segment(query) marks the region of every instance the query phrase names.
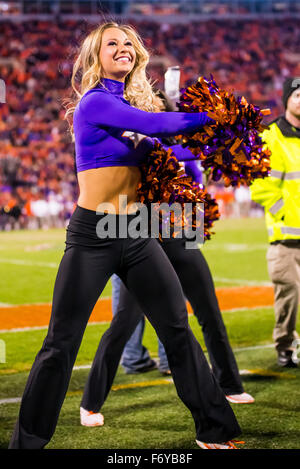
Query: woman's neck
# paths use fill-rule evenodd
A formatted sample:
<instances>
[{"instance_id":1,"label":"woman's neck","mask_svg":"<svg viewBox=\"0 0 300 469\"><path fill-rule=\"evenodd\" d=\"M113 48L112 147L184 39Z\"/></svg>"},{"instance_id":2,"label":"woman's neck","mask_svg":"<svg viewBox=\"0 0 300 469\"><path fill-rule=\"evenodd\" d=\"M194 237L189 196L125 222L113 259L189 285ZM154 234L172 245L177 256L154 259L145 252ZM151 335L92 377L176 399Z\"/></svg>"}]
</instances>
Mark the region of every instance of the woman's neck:
<instances>
[{"instance_id":1,"label":"woman's neck","mask_svg":"<svg viewBox=\"0 0 300 469\"><path fill-rule=\"evenodd\" d=\"M125 86L125 82L122 82L117 80L106 78L102 78L101 81L105 87L106 88L113 94L120 97L123 97Z\"/></svg>"}]
</instances>

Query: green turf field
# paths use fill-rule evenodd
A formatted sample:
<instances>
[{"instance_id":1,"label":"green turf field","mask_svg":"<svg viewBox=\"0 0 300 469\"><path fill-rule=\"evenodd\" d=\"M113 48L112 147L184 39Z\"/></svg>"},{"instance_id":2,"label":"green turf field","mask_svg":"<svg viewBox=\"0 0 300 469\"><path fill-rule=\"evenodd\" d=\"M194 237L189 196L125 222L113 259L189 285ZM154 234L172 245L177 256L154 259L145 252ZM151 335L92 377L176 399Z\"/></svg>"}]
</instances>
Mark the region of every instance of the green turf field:
<instances>
[{"instance_id":1,"label":"green turf field","mask_svg":"<svg viewBox=\"0 0 300 469\"><path fill-rule=\"evenodd\" d=\"M191 416L177 396L173 383L155 371L140 375L126 375L120 367L112 390L102 410L105 417L104 428L86 428L79 425L79 405L88 370L100 338L109 324L91 324L87 328L76 362L67 396L62 409L55 434L47 448L131 448L197 449L194 439L194 426ZM245 442L244 449L300 449L299 388L299 369L283 370L276 365L276 355L272 346L273 311L271 307L225 312L223 316L241 373L245 389L257 399L254 405L232 405L243 431L241 437ZM0 233L0 304L25 304L50 302L57 268L64 249L64 230L43 231ZM267 238L263 219L223 219L215 224L216 235L202 248L214 276L216 287L222 287L262 285L269 282L265 257L267 246ZM0 364L0 448L6 449L18 413L19 402L32 362L42 343L46 329L0 332L1 345L5 344L5 362ZM153 356L157 356L157 339L151 326L147 323L144 342ZM200 327L192 315L189 323L205 350ZM109 283L102 295L109 296L112 290Z\"/></svg>"}]
</instances>

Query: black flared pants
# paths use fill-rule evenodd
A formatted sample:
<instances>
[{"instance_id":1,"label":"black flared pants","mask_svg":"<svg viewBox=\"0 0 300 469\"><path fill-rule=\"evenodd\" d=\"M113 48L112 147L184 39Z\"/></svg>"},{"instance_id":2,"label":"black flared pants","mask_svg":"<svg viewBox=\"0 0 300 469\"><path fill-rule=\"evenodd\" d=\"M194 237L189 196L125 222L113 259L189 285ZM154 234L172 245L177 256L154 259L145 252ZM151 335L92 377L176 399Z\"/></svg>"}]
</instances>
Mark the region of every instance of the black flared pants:
<instances>
[{"instance_id":1,"label":"black flared pants","mask_svg":"<svg viewBox=\"0 0 300 469\"><path fill-rule=\"evenodd\" d=\"M213 280L207 263L201 251L196 249L186 249L185 239L170 239L160 243L172 264L180 281L185 296L191 304L194 313L202 329L204 339L214 375L225 394L238 394L244 391L237 364L229 342L227 332L222 317L215 291ZM84 391L81 406L86 409L95 412L100 410L110 390L126 343L144 314L135 298L122 283L121 286L118 307L109 328L102 337L93 362Z\"/></svg>"},{"instance_id":2,"label":"black flared pants","mask_svg":"<svg viewBox=\"0 0 300 469\"><path fill-rule=\"evenodd\" d=\"M50 440L55 430L61 407L67 391L73 367L88 320L96 302L112 274L116 273L136 299L156 331L165 348L178 395L190 411L194 419L197 439L208 442L220 442L231 439L239 434L241 430L232 410L221 389L214 377L201 348L189 327L184 295L178 278L168 258L156 240L149 238L122 238L118 237L101 239L96 235L96 225L102 216L92 211L77 207L70 221L67 232L66 248L59 267L54 289L51 318L47 335L33 365L23 394L19 416L8 448L14 449L39 449L44 447ZM124 215L110 215L117 218L117 226Z\"/></svg>"}]
</instances>

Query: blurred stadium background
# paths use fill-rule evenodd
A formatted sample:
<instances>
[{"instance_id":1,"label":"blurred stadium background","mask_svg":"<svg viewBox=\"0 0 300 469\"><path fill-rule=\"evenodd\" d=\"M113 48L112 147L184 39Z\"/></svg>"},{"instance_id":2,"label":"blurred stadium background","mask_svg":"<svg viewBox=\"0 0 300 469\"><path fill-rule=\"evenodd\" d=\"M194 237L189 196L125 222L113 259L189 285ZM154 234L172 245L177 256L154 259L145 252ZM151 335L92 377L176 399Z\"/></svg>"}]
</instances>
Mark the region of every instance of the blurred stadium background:
<instances>
[{"instance_id":1,"label":"blurred stadium background","mask_svg":"<svg viewBox=\"0 0 300 469\"><path fill-rule=\"evenodd\" d=\"M56 227L64 226L72 211L77 189L73 166L73 145L69 138L62 100L69 95L70 79L74 55L81 40L89 29L104 19L115 19L134 24L151 53L149 75L157 81L157 86L164 88L164 73L169 66L179 65L181 72L180 86L184 87L194 81L201 75L208 76L212 73L220 87L231 90L238 95L244 95L249 102L272 109L271 121L282 112L281 87L286 75L300 75L300 30L299 26L300 2L293 0L232 0L193 0L153 1L113 0L103 2L87 0L26 0L20 1L0 1L0 77L6 84L6 103L0 105L0 231L19 228ZM243 188L238 190L226 189L220 184L209 188L219 201L222 216L260 216L263 212L249 200L249 192Z\"/></svg>"}]
</instances>

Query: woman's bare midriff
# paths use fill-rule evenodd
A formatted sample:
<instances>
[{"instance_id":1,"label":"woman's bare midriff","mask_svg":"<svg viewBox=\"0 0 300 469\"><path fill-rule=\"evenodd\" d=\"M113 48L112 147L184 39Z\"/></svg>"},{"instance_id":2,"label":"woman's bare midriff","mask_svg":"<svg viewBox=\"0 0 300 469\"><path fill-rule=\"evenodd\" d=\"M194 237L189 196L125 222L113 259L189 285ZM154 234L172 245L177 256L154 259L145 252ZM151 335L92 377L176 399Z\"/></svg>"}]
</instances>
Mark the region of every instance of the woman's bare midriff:
<instances>
[{"instance_id":1,"label":"woman's bare midriff","mask_svg":"<svg viewBox=\"0 0 300 469\"><path fill-rule=\"evenodd\" d=\"M80 194L78 200L78 204L80 207L95 211L104 211L104 209L109 213L127 213L134 210L134 204L137 200L137 188L141 178L140 170L137 167L120 166L116 167L105 167L78 172L78 179Z\"/></svg>"}]
</instances>

